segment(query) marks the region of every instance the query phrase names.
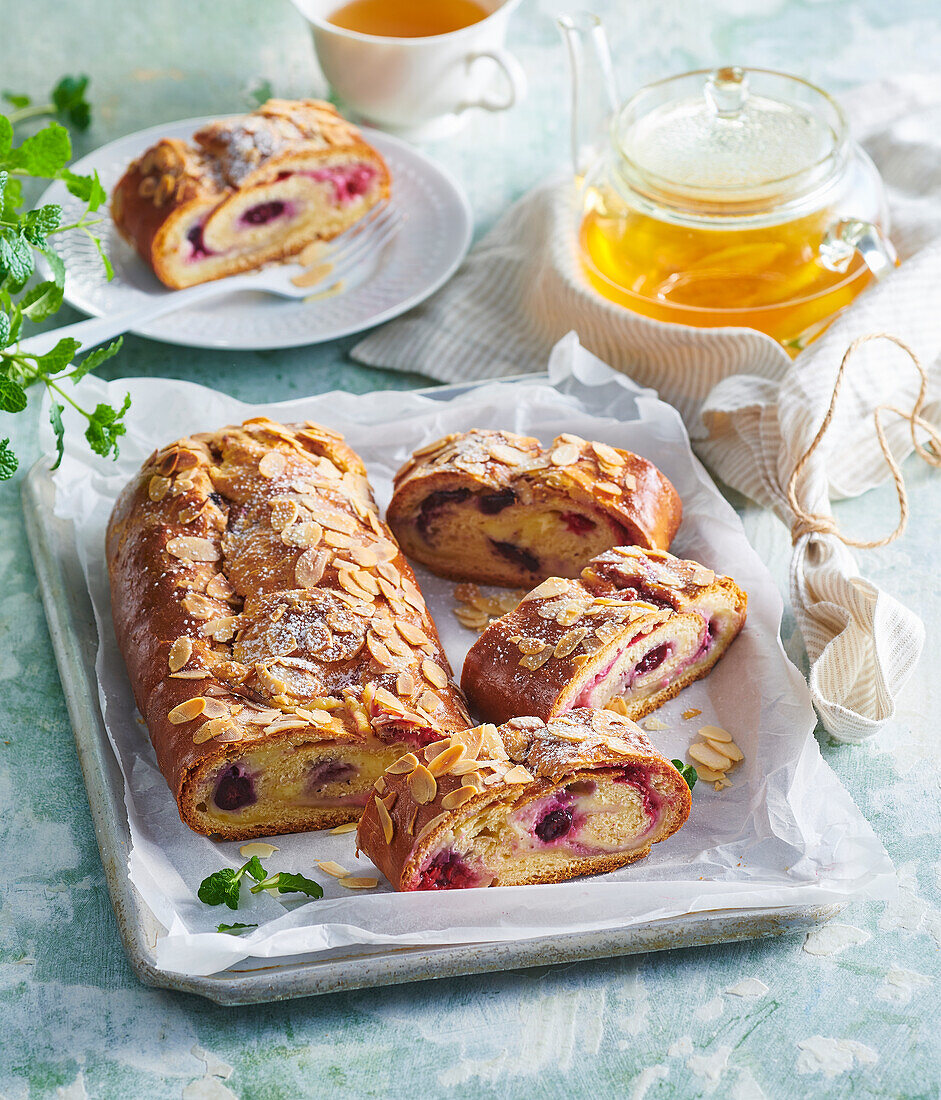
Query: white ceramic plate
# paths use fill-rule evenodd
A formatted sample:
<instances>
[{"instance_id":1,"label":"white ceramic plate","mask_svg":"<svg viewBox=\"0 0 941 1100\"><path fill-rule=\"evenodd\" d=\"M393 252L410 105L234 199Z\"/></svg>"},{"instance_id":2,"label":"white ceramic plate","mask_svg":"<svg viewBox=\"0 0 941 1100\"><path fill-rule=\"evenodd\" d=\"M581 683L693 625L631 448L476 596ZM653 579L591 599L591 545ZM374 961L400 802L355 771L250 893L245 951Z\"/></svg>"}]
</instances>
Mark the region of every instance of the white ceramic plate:
<instances>
[{"instance_id":1,"label":"white ceramic plate","mask_svg":"<svg viewBox=\"0 0 941 1100\"><path fill-rule=\"evenodd\" d=\"M257 291L236 293L159 318L134 331L153 339L187 346L252 350L300 346L326 341L363 330L402 313L426 299L453 274L469 248L473 225L469 203L458 183L446 171L400 140L364 127L364 137L386 158L392 177L392 201L408 221L385 250L377 267L363 280L340 295L312 302L283 300ZM97 317L137 307L146 300L169 293L115 229L104 207L100 236L116 272L109 284L91 241L82 233L66 233L56 241L67 267L65 298L75 308ZM187 139L210 118L198 118L152 127L109 143L72 165L72 170L86 175L95 169L109 194L130 161L163 136ZM57 181L46 192L41 201L61 204L64 223L75 220L84 207Z\"/></svg>"}]
</instances>

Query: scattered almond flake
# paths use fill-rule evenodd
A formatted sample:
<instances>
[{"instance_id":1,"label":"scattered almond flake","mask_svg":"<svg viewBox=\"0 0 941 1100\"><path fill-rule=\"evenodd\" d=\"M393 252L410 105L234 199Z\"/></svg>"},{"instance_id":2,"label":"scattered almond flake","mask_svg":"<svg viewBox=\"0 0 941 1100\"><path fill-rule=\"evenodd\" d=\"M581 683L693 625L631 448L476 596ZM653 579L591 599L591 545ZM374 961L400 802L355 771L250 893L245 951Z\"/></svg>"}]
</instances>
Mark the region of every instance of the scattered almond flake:
<instances>
[{"instance_id":1,"label":"scattered almond flake","mask_svg":"<svg viewBox=\"0 0 941 1100\"><path fill-rule=\"evenodd\" d=\"M324 531L321 525L315 521L305 520L284 529L281 534L281 539L284 544L304 549L316 547L324 536Z\"/></svg>"},{"instance_id":2,"label":"scattered almond flake","mask_svg":"<svg viewBox=\"0 0 941 1100\"><path fill-rule=\"evenodd\" d=\"M239 850L240 854L247 859L256 856L263 859L268 858L275 852L279 851L279 848L269 843L256 841L242 845Z\"/></svg>"},{"instance_id":3,"label":"scattered almond flake","mask_svg":"<svg viewBox=\"0 0 941 1100\"><path fill-rule=\"evenodd\" d=\"M691 583L698 586L708 586L715 582L716 575L712 570L702 566L697 563L693 571L691 578Z\"/></svg>"},{"instance_id":4,"label":"scattered almond flake","mask_svg":"<svg viewBox=\"0 0 941 1100\"><path fill-rule=\"evenodd\" d=\"M322 578L328 559L327 551L311 549L307 549L302 553L295 564L295 578L298 585L303 588L314 588Z\"/></svg>"},{"instance_id":5,"label":"scattered almond flake","mask_svg":"<svg viewBox=\"0 0 941 1100\"><path fill-rule=\"evenodd\" d=\"M643 723L643 728L649 732L656 732L668 730L670 728L659 719L655 717L648 717Z\"/></svg>"},{"instance_id":6,"label":"scattered almond flake","mask_svg":"<svg viewBox=\"0 0 941 1100\"><path fill-rule=\"evenodd\" d=\"M175 725L184 724L193 720L201 715L207 703L207 699L203 697L197 697L182 702L170 710L167 716L168 721Z\"/></svg>"},{"instance_id":7,"label":"scattered almond flake","mask_svg":"<svg viewBox=\"0 0 941 1100\"><path fill-rule=\"evenodd\" d=\"M448 683L448 676L445 670L439 665L429 659L422 659L421 668L423 674L430 684L442 690Z\"/></svg>"},{"instance_id":8,"label":"scattered almond flake","mask_svg":"<svg viewBox=\"0 0 941 1100\"><path fill-rule=\"evenodd\" d=\"M228 601L235 593L234 587L223 572L219 572L211 579L207 585L206 592L207 596L224 601Z\"/></svg>"},{"instance_id":9,"label":"scattered almond flake","mask_svg":"<svg viewBox=\"0 0 941 1100\"><path fill-rule=\"evenodd\" d=\"M185 637L181 637L174 642L170 649L168 659L169 668L171 672L177 672L188 662L192 654L193 643L191 638Z\"/></svg>"},{"instance_id":10,"label":"scattered almond flake","mask_svg":"<svg viewBox=\"0 0 941 1100\"><path fill-rule=\"evenodd\" d=\"M260 474L267 479L274 479L281 476L284 472L287 464L286 456L280 451L275 450L267 453L262 457L259 463L258 468Z\"/></svg>"},{"instance_id":11,"label":"scattered almond flake","mask_svg":"<svg viewBox=\"0 0 941 1100\"><path fill-rule=\"evenodd\" d=\"M517 664L522 667L526 668L533 671L537 670L549 660L552 656L552 650L546 648L543 652L539 653L524 655Z\"/></svg>"},{"instance_id":12,"label":"scattered almond flake","mask_svg":"<svg viewBox=\"0 0 941 1100\"><path fill-rule=\"evenodd\" d=\"M356 831L358 827L358 822L354 821L345 823L329 830L332 835L341 835Z\"/></svg>"},{"instance_id":13,"label":"scattered almond flake","mask_svg":"<svg viewBox=\"0 0 941 1100\"><path fill-rule=\"evenodd\" d=\"M744 755L741 749L733 742L716 742L706 737L705 741L719 753L729 758L730 762L737 763L744 759Z\"/></svg>"},{"instance_id":14,"label":"scattered almond flake","mask_svg":"<svg viewBox=\"0 0 941 1100\"><path fill-rule=\"evenodd\" d=\"M733 738L728 732L720 727L712 725L707 725L698 729L699 735L712 741L719 742L732 742Z\"/></svg>"},{"instance_id":15,"label":"scattered almond flake","mask_svg":"<svg viewBox=\"0 0 941 1100\"><path fill-rule=\"evenodd\" d=\"M193 618L200 620L208 620L216 616L219 610L216 604L197 593L188 593L181 601L182 608Z\"/></svg>"},{"instance_id":16,"label":"scattered almond flake","mask_svg":"<svg viewBox=\"0 0 941 1100\"><path fill-rule=\"evenodd\" d=\"M536 599L547 599L559 596L567 591L572 582L564 578L556 577L550 577L523 597L521 603Z\"/></svg>"},{"instance_id":17,"label":"scattered almond flake","mask_svg":"<svg viewBox=\"0 0 941 1100\"><path fill-rule=\"evenodd\" d=\"M695 761L703 764L708 768L722 774L728 769L730 762L728 758L718 752L705 742L697 742L690 746L688 752L690 757Z\"/></svg>"},{"instance_id":18,"label":"scattered almond flake","mask_svg":"<svg viewBox=\"0 0 941 1100\"><path fill-rule=\"evenodd\" d=\"M701 709L697 708L690 708L683 712L682 715L683 719L688 720L698 716L702 713Z\"/></svg>"},{"instance_id":19,"label":"scattered almond flake","mask_svg":"<svg viewBox=\"0 0 941 1100\"><path fill-rule=\"evenodd\" d=\"M637 481L634 475L629 473L624 473L621 479L623 485L626 490L632 492L636 490L637 486Z\"/></svg>"},{"instance_id":20,"label":"scattered almond flake","mask_svg":"<svg viewBox=\"0 0 941 1100\"><path fill-rule=\"evenodd\" d=\"M528 461L529 457L527 453L512 446L500 443L494 443L489 445L489 453L495 460L511 467L517 467L524 464Z\"/></svg>"},{"instance_id":21,"label":"scattered almond flake","mask_svg":"<svg viewBox=\"0 0 941 1100\"><path fill-rule=\"evenodd\" d=\"M225 616L207 621L201 629L201 635L212 637L215 641L224 643L232 640L237 630L238 616Z\"/></svg>"},{"instance_id":22,"label":"scattered almond flake","mask_svg":"<svg viewBox=\"0 0 941 1100\"><path fill-rule=\"evenodd\" d=\"M170 486L170 482L169 478L159 475L155 475L150 478L148 485L148 496L151 501L157 503L164 499Z\"/></svg>"},{"instance_id":23,"label":"scattered almond flake","mask_svg":"<svg viewBox=\"0 0 941 1100\"><path fill-rule=\"evenodd\" d=\"M626 702L624 698L620 696L616 696L605 705L604 709L626 716L629 716L629 710Z\"/></svg>"},{"instance_id":24,"label":"scattered almond flake","mask_svg":"<svg viewBox=\"0 0 941 1100\"><path fill-rule=\"evenodd\" d=\"M404 622L396 621L396 628L406 641L413 645L422 645L430 641L427 635L420 627L406 621Z\"/></svg>"},{"instance_id":25,"label":"scattered almond flake","mask_svg":"<svg viewBox=\"0 0 941 1100\"><path fill-rule=\"evenodd\" d=\"M428 771L434 776L442 775L448 772L453 764L457 763L464 755L464 747L462 743L452 745L437 755L430 762L428 766Z\"/></svg>"},{"instance_id":26,"label":"scattered almond flake","mask_svg":"<svg viewBox=\"0 0 941 1100\"><path fill-rule=\"evenodd\" d=\"M600 481L596 483L596 489L606 495L616 496L620 496L622 492L622 487L613 482L607 481Z\"/></svg>"},{"instance_id":27,"label":"scattered almond flake","mask_svg":"<svg viewBox=\"0 0 941 1100\"><path fill-rule=\"evenodd\" d=\"M339 879L350 876L351 872L335 861L317 861L318 868L325 873Z\"/></svg>"},{"instance_id":28,"label":"scattered almond flake","mask_svg":"<svg viewBox=\"0 0 941 1100\"><path fill-rule=\"evenodd\" d=\"M211 698L203 698L203 704L202 715L208 719L218 718L228 716L230 712L227 704L217 699Z\"/></svg>"},{"instance_id":29,"label":"scattered almond flake","mask_svg":"<svg viewBox=\"0 0 941 1100\"><path fill-rule=\"evenodd\" d=\"M183 561L208 562L217 560L220 556L220 550L213 542L208 539L192 536L179 536L169 540L166 545L166 550L172 555Z\"/></svg>"},{"instance_id":30,"label":"scattered almond flake","mask_svg":"<svg viewBox=\"0 0 941 1100\"><path fill-rule=\"evenodd\" d=\"M206 722L198 729L193 733L192 742L195 744L201 744L213 738L215 734L214 726L215 722Z\"/></svg>"},{"instance_id":31,"label":"scattered almond flake","mask_svg":"<svg viewBox=\"0 0 941 1100\"><path fill-rule=\"evenodd\" d=\"M592 442L592 448L595 454L602 463L608 466L619 467L625 465L625 458L614 448L606 444L599 442Z\"/></svg>"},{"instance_id":32,"label":"scattered almond flake","mask_svg":"<svg viewBox=\"0 0 941 1100\"><path fill-rule=\"evenodd\" d=\"M546 643L537 638L528 637L522 637L516 642L517 646L521 652L528 655L541 653L549 647Z\"/></svg>"},{"instance_id":33,"label":"scattered almond flake","mask_svg":"<svg viewBox=\"0 0 941 1100\"><path fill-rule=\"evenodd\" d=\"M441 804L444 810L454 810L468 801L478 793L476 786L470 785L464 785L450 793L443 798Z\"/></svg>"},{"instance_id":34,"label":"scattered almond flake","mask_svg":"<svg viewBox=\"0 0 941 1100\"><path fill-rule=\"evenodd\" d=\"M714 770L700 764L695 766L698 778L706 782L714 782L725 778L724 772Z\"/></svg>"},{"instance_id":35,"label":"scattered almond flake","mask_svg":"<svg viewBox=\"0 0 941 1100\"><path fill-rule=\"evenodd\" d=\"M553 448L549 456L550 461L553 466L560 467L571 465L578 460L580 453L580 449L578 445L573 443L564 443Z\"/></svg>"},{"instance_id":36,"label":"scattered almond flake","mask_svg":"<svg viewBox=\"0 0 941 1100\"><path fill-rule=\"evenodd\" d=\"M731 782L728 778L724 778L714 783L714 790L719 791L732 786Z\"/></svg>"},{"instance_id":37,"label":"scattered almond flake","mask_svg":"<svg viewBox=\"0 0 941 1100\"><path fill-rule=\"evenodd\" d=\"M170 674L170 678L177 679L196 680L210 678L211 673L205 670L192 670L190 671L182 671Z\"/></svg>"},{"instance_id":38,"label":"scattered almond flake","mask_svg":"<svg viewBox=\"0 0 941 1100\"><path fill-rule=\"evenodd\" d=\"M517 765L506 772L503 776L504 783L511 784L523 784L533 782L535 777L523 766Z\"/></svg>"},{"instance_id":39,"label":"scattered almond flake","mask_svg":"<svg viewBox=\"0 0 941 1100\"><path fill-rule=\"evenodd\" d=\"M437 789L437 785L434 775L419 762L409 775L408 781L409 791L416 802L420 804L427 804L434 799Z\"/></svg>"},{"instance_id":40,"label":"scattered almond flake","mask_svg":"<svg viewBox=\"0 0 941 1100\"><path fill-rule=\"evenodd\" d=\"M339 879L340 885L348 889L370 889L378 886L378 879L373 877L364 877L349 876Z\"/></svg>"},{"instance_id":41,"label":"scattered almond flake","mask_svg":"<svg viewBox=\"0 0 941 1100\"><path fill-rule=\"evenodd\" d=\"M442 812L434 817L426 823L416 838L416 843L420 842L426 836L443 824L449 819L449 812Z\"/></svg>"},{"instance_id":42,"label":"scattered almond flake","mask_svg":"<svg viewBox=\"0 0 941 1100\"><path fill-rule=\"evenodd\" d=\"M576 628L568 631L560 638L556 644L553 654L556 658L564 658L570 656L587 635L589 630L583 628Z\"/></svg>"},{"instance_id":43,"label":"scattered almond flake","mask_svg":"<svg viewBox=\"0 0 941 1100\"><path fill-rule=\"evenodd\" d=\"M390 846L394 833L394 824L384 800L377 798L375 801L375 805L377 816L386 844Z\"/></svg>"}]
</instances>

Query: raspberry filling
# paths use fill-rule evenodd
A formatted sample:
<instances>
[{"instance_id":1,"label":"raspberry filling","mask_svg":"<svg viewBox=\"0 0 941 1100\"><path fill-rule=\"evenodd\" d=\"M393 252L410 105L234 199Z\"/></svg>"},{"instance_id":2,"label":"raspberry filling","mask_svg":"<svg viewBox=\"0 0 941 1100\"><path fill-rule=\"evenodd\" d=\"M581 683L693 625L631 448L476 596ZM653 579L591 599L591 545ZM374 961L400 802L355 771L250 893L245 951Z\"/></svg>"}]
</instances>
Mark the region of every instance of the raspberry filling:
<instances>
[{"instance_id":1,"label":"raspberry filling","mask_svg":"<svg viewBox=\"0 0 941 1100\"><path fill-rule=\"evenodd\" d=\"M561 793L554 802L534 824L533 833L541 841L546 844L550 844L563 838L571 831L574 821L574 810L571 804L571 795L566 802Z\"/></svg>"},{"instance_id":2,"label":"raspberry filling","mask_svg":"<svg viewBox=\"0 0 941 1100\"><path fill-rule=\"evenodd\" d=\"M650 829L658 819L665 802L663 797L651 783L651 769L636 765L629 765L613 778L615 782L629 784L635 788L643 798L644 812L650 821Z\"/></svg>"},{"instance_id":3,"label":"raspberry filling","mask_svg":"<svg viewBox=\"0 0 941 1100\"><path fill-rule=\"evenodd\" d=\"M669 655L672 647L667 643L663 643L651 649L635 666L634 671L634 677L638 677L646 674L660 666Z\"/></svg>"},{"instance_id":4,"label":"raspberry filling","mask_svg":"<svg viewBox=\"0 0 941 1100\"><path fill-rule=\"evenodd\" d=\"M213 796L213 800L217 807L225 811L234 811L254 803L257 799L253 780L244 767L234 764L223 773L218 782Z\"/></svg>"},{"instance_id":5,"label":"raspberry filling","mask_svg":"<svg viewBox=\"0 0 941 1100\"><path fill-rule=\"evenodd\" d=\"M497 514L515 502L516 498L515 492L509 488L492 493L480 495L477 500L478 509L484 514L489 515Z\"/></svg>"},{"instance_id":6,"label":"raspberry filling","mask_svg":"<svg viewBox=\"0 0 941 1100\"><path fill-rule=\"evenodd\" d=\"M458 889L475 887L479 882L479 877L471 868L458 852L451 850L446 850L439 853L421 872L417 889L422 890Z\"/></svg>"},{"instance_id":7,"label":"raspberry filling","mask_svg":"<svg viewBox=\"0 0 941 1100\"><path fill-rule=\"evenodd\" d=\"M350 781L357 773L357 769L352 765L342 760L326 760L316 764L311 771L309 778L310 789L319 789L329 784Z\"/></svg>"},{"instance_id":8,"label":"raspberry filling","mask_svg":"<svg viewBox=\"0 0 941 1100\"><path fill-rule=\"evenodd\" d=\"M281 201L269 201L249 208L241 216L240 221L245 224L258 226L267 224L280 217L293 212L293 206Z\"/></svg>"},{"instance_id":9,"label":"raspberry filling","mask_svg":"<svg viewBox=\"0 0 941 1100\"><path fill-rule=\"evenodd\" d=\"M585 534L595 529L596 525L595 521L577 512L565 512L560 514L560 519L566 527L569 532L579 535Z\"/></svg>"},{"instance_id":10,"label":"raspberry filling","mask_svg":"<svg viewBox=\"0 0 941 1100\"><path fill-rule=\"evenodd\" d=\"M430 493L422 502L417 520L416 525L423 538L428 539L430 525L439 513L448 505L452 503L459 503L469 498L471 494L469 489L462 488L453 490L440 490Z\"/></svg>"},{"instance_id":11,"label":"raspberry filling","mask_svg":"<svg viewBox=\"0 0 941 1100\"><path fill-rule=\"evenodd\" d=\"M201 224L189 230L187 234L187 239L192 246L192 251L189 259L198 259L214 255L206 246L203 239L203 225Z\"/></svg>"},{"instance_id":12,"label":"raspberry filling","mask_svg":"<svg viewBox=\"0 0 941 1100\"><path fill-rule=\"evenodd\" d=\"M339 205L346 205L366 194L377 175L377 169L372 165L363 163L361 164L334 166L316 170L310 173L311 178L319 182L329 182L333 184L335 202Z\"/></svg>"},{"instance_id":13,"label":"raspberry filling","mask_svg":"<svg viewBox=\"0 0 941 1100\"><path fill-rule=\"evenodd\" d=\"M490 539L490 544L497 553L507 560L535 574L540 568L540 562L537 556L531 552L512 543Z\"/></svg>"}]
</instances>

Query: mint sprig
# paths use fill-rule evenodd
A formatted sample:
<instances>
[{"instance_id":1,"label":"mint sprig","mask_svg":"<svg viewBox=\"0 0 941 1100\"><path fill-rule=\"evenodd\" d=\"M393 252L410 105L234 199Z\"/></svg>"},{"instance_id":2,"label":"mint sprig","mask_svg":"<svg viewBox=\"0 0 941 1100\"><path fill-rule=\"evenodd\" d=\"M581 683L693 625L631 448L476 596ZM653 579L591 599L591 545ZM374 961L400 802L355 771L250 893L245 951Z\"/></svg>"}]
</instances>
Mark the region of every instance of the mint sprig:
<instances>
[{"instance_id":1,"label":"mint sprig","mask_svg":"<svg viewBox=\"0 0 941 1100\"><path fill-rule=\"evenodd\" d=\"M70 404L87 422L85 438L96 454L119 456L118 440L125 432L124 418L131 404L128 396L118 409L102 403L87 411L69 393L67 389L120 351L121 338L77 361L80 342L65 338L44 355L31 354L20 347L25 325L42 323L57 312L63 303L65 264L55 248L55 238L65 232L84 232L99 253L109 281L114 272L94 228L103 220L97 214L108 197L96 173L81 176L66 167L73 154L68 130L56 118L82 131L90 124L90 108L85 97L89 78L66 76L53 88L49 101L35 106L27 95L4 91L3 98L15 109L7 115L0 113L0 413L17 414L27 408L27 389L34 384L44 386L51 400L50 418L56 438L57 466L64 452L63 410ZM29 208L23 201L22 179L60 180L86 207L76 220L62 224L62 208L55 203ZM44 115L56 116L41 129L15 145L14 125ZM19 465L7 438L0 446L0 481L12 477ZM38 255L44 257L51 277L32 284Z\"/></svg>"},{"instance_id":2,"label":"mint sprig","mask_svg":"<svg viewBox=\"0 0 941 1100\"><path fill-rule=\"evenodd\" d=\"M209 875L201 882L197 895L200 901L212 906L225 903L232 911L239 908L239 885L243 876L247 873L258 882L264 880L267 874L258 857L254 856L238 870L224 868Z\"/></svg>"},{"instance_id":3,"label":"mint sprig","mask_svg":"<svg viewBox=\"0 0 941 1100\"><path fill-rule=\"evenodd\" d=\"M685 763L679 759L672 759L671 762L680 773L687 784L688 788L692 791L698 778L698 775L694 766Z\"/></svg>"},{"instance_id":4,"label":"mint sprig","mask_svg":"<svg viewBox=\"0 0 941 1100\"><path fill-rule=\"evenodd\" d=\"M236 922L231 924L220 923L217 927L217 932L224 933L239 936L246 930L259 927L257 924L249 924Z\"/></svg>"},{"instance_id":5,"label":"mint sprig","mask_svg":"<svg viewBox=\"0 0 941 1100\"><path fill-rule=\"evenodd\" d=\"M251 888L251 893L256 894L264 890L272 890L276 889L278 893L299 892L313 898L323 898L323 888L316 882L300 874L280 872L267 877Z\"/></svg>"}]
</instances>

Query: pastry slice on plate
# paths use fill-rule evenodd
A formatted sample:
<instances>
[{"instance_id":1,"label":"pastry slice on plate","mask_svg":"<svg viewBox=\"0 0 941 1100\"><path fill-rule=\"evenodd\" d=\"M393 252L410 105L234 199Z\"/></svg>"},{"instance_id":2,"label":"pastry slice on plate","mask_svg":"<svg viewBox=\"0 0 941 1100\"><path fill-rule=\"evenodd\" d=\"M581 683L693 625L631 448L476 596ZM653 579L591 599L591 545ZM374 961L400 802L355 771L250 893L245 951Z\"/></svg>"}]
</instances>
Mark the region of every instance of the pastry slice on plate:
<instances>
[{"instance_id":1,"label":"pastry slice on plate","mask_svg":"<svg viewBox=\"0 0 941 1100\"><path fill-rule=\"evenodd\" d=\"M398 891L432 890L558 882L578 876L613 870L646 856L652 846L680 829L690 813L690 791L684 778L631 721L612 712L581 709L546 723L535 717L515 718L498 729L490 724L456 734L396 761L377 782L359 825L358 844Z\"/></svg>"},{"instance_id":2,"label":"pastry slice on plate","mask_svg":"<svg viewBox=\"0 0 941 1100\"><path fill-rule=\"evenodd\" d=\"M255 111L236 119L211 122L193 135L192 143L163 138L132 163L114 189L110 211L117 228L167 287L180 288L242 272L293 256L317 240L329 240L352 226L390 193L390 175L381 155L364 140L359 130L340 116L331 104L315 100L270 100Z\"/></svg>"}]
</instances>

